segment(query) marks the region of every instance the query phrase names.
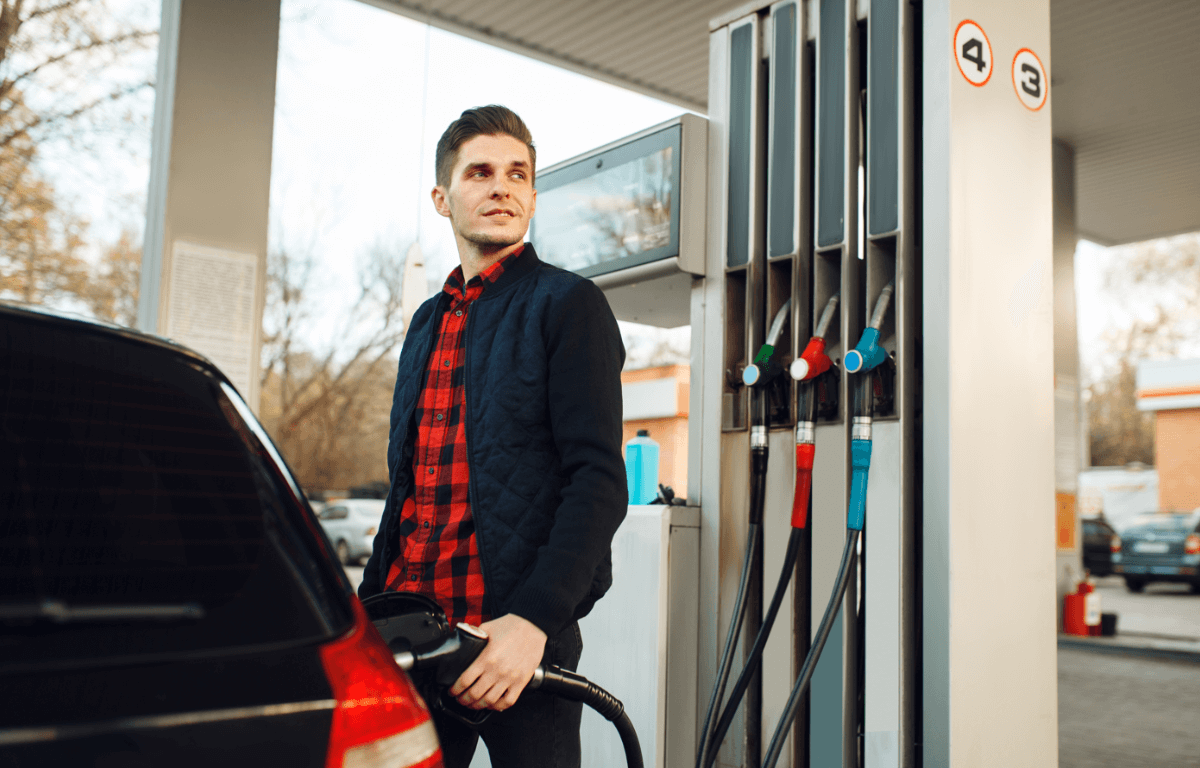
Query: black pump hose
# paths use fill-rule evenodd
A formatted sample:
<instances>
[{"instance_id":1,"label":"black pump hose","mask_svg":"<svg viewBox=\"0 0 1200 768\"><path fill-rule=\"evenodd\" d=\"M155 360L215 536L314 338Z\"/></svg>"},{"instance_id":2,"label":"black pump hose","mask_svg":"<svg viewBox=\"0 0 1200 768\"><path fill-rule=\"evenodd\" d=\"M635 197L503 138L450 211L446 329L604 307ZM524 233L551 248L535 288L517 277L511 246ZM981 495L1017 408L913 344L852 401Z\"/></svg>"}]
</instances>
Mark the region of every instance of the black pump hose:
<instances>
[{"instance_id":1,"label":"black pump hose","mask_svg":"<svg viewBox=\"0 0 1200 768\"><path fill-rule=\"evenodd\" d=\"M739 587L733 608L733 613L713 690L700 733L700 742L696 760L696 768L702 768L710 735L714 716L724 694L738 637L745 614L745 600L758 533L759 525L753 522L749 525L746 548Z\"/></svg>"},{"instance_id":2,"label":"black pump hose","mask_svg":"<svg viewBox=\"0 0 1200 768\"><path fill-rule=\"evenodd\" d=\"M632 768L644 768L643 758L637 735L621 701L608 692L581 676L553 665L546 665L538 670L530 687L556 696L585 704L614 724L621 738L628 766Z\"/></svg>"},{"instance_id":3,"label":"black pump hose","mask_svg":"<svg viewBox=\"0 0 1200 768\"><path fill-rule=\"evenodd\" d=\"M849 580L852 565L861 531L850 529L846 541L833 593L823 616L812 645L805 659L799 675L789 697L769 746L762 768L774 768L784 746L802 694L807 689L815 670L816 663L820 656L842 602Z\"/></svg>"},{"instance_id":4,"label":"black pump hose","mask_svg":"<svg viewBox=\"0 0 1200 768\"><path fill-rule=\"evenodd\" d=\"M740 675L736 682L715 729L708 747L705 763L705 768L714 764L720 747L732 723L746 689L750 682L764 649L788 586L790 584L804 530L794 528L790 534L783 565L777 585L762 626Z\"/></svg>"}]
</instances>

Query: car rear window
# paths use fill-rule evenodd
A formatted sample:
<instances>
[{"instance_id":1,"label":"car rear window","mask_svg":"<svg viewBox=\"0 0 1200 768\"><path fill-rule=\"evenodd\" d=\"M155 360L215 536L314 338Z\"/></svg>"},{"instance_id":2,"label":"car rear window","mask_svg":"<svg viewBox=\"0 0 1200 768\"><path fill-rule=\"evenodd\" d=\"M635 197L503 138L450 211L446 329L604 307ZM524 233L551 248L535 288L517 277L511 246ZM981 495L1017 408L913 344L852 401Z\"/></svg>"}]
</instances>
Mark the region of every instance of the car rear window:
<instances>
[{"instance_id":1,"label":"car rear window","mask_svg":"<svg viewBox=\"0 0 1200 768\"><path fill-rule=\"evenodd\" d=\"M1200 517L1197 513L1148 513L1140 515L1134 519L1131 527L1175 532L1195 528Z\"/></svg>"},{"instance_id":2,"label":"car rear window","mask_svg":"<svg viewBox=\"0 0 1200 768\"><path fill-rule=\"evenodd\" d=\"M58 663L118 657L234 650L244 647L309 641L342 631L350 619L340 585L316 564L322 553L306 512L286 493L286 479L240 415L235 393L185 355L76 324L0 314L0 616L0 666ZM57 617L27 617L22 611L36 605L58 606ZM155 618L137 617L137 606L167 608ZM94 609L115 610L106 621ZM187 609L172 619L171 607Z\"/></svg>"}]
</instances>

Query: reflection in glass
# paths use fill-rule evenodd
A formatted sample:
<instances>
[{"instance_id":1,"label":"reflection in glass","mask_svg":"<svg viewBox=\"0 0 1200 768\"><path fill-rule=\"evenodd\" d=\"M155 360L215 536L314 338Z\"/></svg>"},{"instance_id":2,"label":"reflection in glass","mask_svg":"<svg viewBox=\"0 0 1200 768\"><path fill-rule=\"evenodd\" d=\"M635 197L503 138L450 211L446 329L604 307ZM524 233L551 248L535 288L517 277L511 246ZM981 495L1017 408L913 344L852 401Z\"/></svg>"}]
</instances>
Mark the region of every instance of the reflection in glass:
<instances>
[{"instance_id":1,"label":"reflection in glass","mask_svg":"<svg viewBox=\"0 0 1200 768\"><path fill-rule=\"evenodd\" d=\"M537 206L537 246L541 258L565 269L576 271L612 260L639 254L670 245L673 196L672 180L672 147L666 148L585 178L538 193Z\"/></svg>"}]
</instances>

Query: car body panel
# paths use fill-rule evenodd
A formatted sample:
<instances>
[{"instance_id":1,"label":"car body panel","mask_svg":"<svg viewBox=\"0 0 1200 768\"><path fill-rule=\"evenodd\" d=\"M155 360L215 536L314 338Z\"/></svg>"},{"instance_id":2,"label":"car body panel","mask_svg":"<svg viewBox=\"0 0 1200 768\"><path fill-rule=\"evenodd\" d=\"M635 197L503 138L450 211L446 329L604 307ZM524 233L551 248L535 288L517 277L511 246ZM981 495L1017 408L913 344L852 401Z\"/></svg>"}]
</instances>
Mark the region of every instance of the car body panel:
<instances>
[{"instance_id":1,"label":"car body panel","mask_svg":"<svg viewBox=\"0 0 1200 768\"><path fill-rule=\"evenodd\" d=\"M0 765L305 766L325 765L336 704L322 650L357 631L356 598L299 486L257 420L221 372L201 356L160 338L0 303L0 419L0 506L8 511L0 528ZM419 700L411 707L415 718L428 718Z\"/></svg>"},{"instance_id":2,"label":"car body panel","mask_svg":"<svg viewBox=\"0 0 1200 768\"><path fill-rule=\"evenodd\" d=\"M1106 576L1112 572L1112 563L1111 540L1116 534L1115 530L1102 518L1084 518L1082 521L1083 537L1082 558L1084 567L1094 576Z\"/></svg>"},{"instance_id":3,"label":"car body panel","mask_svg":"<svg viewBox=\"0 0 1200 768\"><path fill-rule=\"evenodd\" d=\"M341 541L346 543L351 562L369 558L372 552L374 537L382 516L385 500L367 499L348 499L330 502L319 516L321 525L335 548Z\"/></svg>"},{"instance_id":4,"label":"car body panel","mask_svg":"<svg viewBox=\"0 0 1200 768\"><path fill-rule=\"evenodd\" d=\"M1123 575L1135 585L1157 581L1184 582L1200 585L1200 554L1186 552L1186 541L1190 535L1200 534L1200 512L1186 513L1156 513L1139 516L1121 532L1122 550L1113 556L1113 572Z\"/></svg>"}]
</instances>

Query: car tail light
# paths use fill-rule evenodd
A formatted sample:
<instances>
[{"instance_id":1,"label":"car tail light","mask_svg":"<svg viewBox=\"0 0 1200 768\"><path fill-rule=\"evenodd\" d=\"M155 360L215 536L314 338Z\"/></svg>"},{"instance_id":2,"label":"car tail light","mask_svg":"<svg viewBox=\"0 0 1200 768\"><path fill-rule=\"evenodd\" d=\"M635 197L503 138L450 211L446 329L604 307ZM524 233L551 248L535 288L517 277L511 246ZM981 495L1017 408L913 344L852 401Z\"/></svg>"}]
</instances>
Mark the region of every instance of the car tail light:
<instances>
[{"instance_id":1,"label":"car tail light","mask_svg":"<svg viewBox=\"0 0 1200 768\"><path fill-rule=\"evenodd\" d=\"M1200 534L1192 533L1185 540L1184 548L1186 554L1200 554Z\"/></svg>"},{"instance_id":2,"label":"car tail light","mask_svg":"<svg viewBox=\"0 0 1200 768\"><path fill-rule=\"evenodd\" d=\"M1110 539L1110 551L1113 553L1120 553L1122 546L1122 542L1119 536L1114 535Z\"/></svg>"},{"instance_id":3,"label":"car tail light","mask_svg":"<svg viewBox=\"0 0 1200 768\"><path fill-rule=\"evenodd\" d=\"M440 768L443 764L435 727L423 702L404 673L395 665L392 654L371 624L358 599L352 597L356 625L349 635L320 648L323 666L336 700L325 768Z\"/></svg>"}]
</instances>

